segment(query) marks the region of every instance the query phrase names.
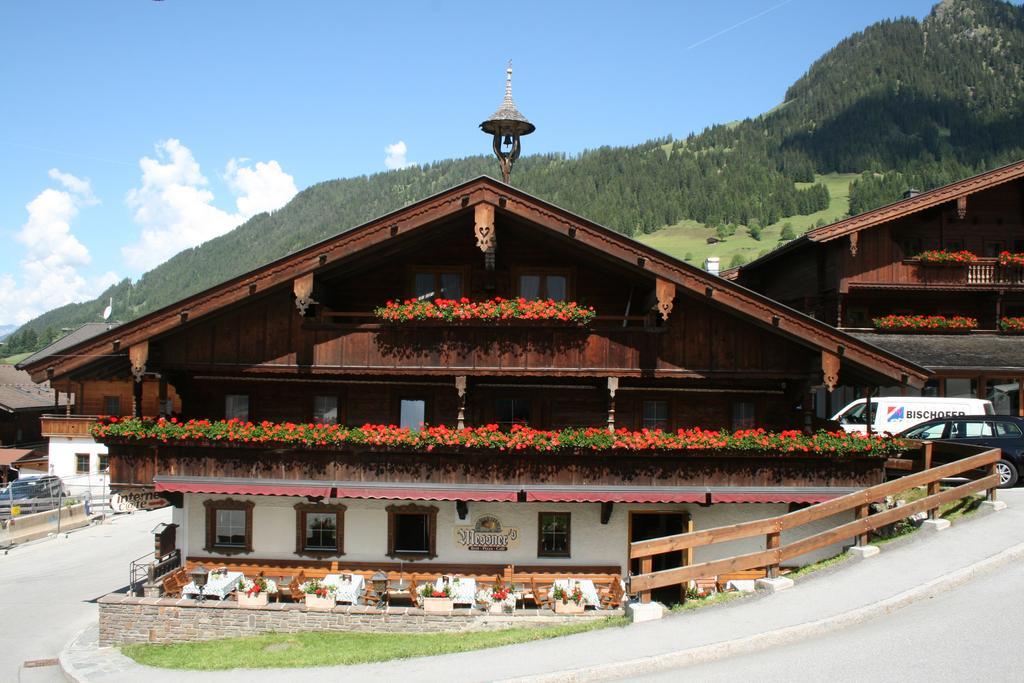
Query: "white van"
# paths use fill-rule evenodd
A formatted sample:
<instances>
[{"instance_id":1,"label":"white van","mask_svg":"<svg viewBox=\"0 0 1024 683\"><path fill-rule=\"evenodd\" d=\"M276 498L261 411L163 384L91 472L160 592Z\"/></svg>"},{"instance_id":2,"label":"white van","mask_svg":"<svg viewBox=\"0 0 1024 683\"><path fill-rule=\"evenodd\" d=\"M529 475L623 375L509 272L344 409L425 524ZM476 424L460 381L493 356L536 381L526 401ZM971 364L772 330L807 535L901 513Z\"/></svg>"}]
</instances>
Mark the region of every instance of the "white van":
<instances>
[{"instance_id":1,"label":"white van","mask_svg":"<svg viewBox=\"0 0 1024 683\"><path fill-rule=\"evenodd\" d=\"M991 401L980 399L928 397L906 397L891 396L871 398L871 416L872 430L876 433L897 434L910 427L934 418L971 415L993 415L994 411ZM843 429L848 432L866 433L866 399L861 398L850 403L833 416L831 420L839 422Z\"/></svg>"}]
</instances>

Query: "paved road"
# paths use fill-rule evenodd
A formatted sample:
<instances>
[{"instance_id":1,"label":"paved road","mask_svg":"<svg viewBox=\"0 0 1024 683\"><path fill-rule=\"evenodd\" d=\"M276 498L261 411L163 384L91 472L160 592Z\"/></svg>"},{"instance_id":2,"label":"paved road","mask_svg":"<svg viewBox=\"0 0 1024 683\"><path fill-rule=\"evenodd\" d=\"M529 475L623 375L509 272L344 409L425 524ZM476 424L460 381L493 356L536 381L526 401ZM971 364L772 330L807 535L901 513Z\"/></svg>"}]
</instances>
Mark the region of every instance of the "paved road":
<instances>
[{"instance_id":1,"label":"paved road","mask_svg":"<svg viewBox=\"0 0 1024 683\"><path fill-rule=\"evenodd\" d=\"M158 522L170 522L170 509L116 516L111 523L92 526L53 538L15 547L0 557L0 682L64 681L58 667L23 668L24 661L56 658L68 641L79 631L97 619L95 599L127 584L129 563L153 548L151 530Z\"/></svg>"},{"instance_id":2,"label":"paved road","mask_svg":"<svg viewBox=\"0 0 1024 683\"><path fill-rule=\"evenodd\" d=\"M1020 648L1020 634L1024 632L1024 565L1012 566L979 577L959 589L851 628L769 651L651 675L635 680L668 682L684 679L704 682L755 680L759 682L786 681L884 681L915 682L988 680L993 681L1024 681L1024 648ZM1024 505L1024 489L1000 493L1012 505Z\"/></svg>"}]
</instances>

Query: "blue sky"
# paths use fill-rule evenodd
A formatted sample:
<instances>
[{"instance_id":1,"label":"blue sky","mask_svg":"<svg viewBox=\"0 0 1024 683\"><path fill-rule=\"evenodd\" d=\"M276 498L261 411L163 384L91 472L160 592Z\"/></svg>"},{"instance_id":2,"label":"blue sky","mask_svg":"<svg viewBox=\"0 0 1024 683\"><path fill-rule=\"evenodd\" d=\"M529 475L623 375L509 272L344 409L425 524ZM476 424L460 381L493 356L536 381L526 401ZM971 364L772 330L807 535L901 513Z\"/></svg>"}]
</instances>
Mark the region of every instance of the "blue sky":
<instances>
[{"instance_id":1,"label":"blue sky","mask_svg":"<svg viewBox=\"0 0 1024 683\"><path fill-rule=\"evenodd\" d=\"M19 322L69 300L88 299L116 278L136 277L177 250L224 232L256 212L280 206L298 190L323 180L386 171L386 147L404 142L405 153L391 154L391 166L489 152L489 141L476 128L501 102L506 59L513 59L515 100L539 129L524 142L524 152L577 151L602 145L632 144L668 133L680 137L709 125L756 115L780 103L787 86L840 39L882 18L926 15L932 0L739 0L716 2L523 2L512 4L441 2L377 3L166 0L148 1L58 2L41 1L0 4L0 248L0 324ZM495 8L514 7L505 17Z\"/></svg>"}]
</instances>

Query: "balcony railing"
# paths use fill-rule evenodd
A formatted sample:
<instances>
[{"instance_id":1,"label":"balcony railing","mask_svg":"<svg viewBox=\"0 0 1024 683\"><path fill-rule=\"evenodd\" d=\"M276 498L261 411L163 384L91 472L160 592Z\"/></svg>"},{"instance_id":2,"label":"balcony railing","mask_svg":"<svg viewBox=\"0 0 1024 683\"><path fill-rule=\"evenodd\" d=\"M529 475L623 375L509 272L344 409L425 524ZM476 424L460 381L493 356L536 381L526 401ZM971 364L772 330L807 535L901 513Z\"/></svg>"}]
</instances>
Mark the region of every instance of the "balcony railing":
<instances>
[{"instance_id":1,"label":"balcony railing","mask_svg":"<svg viewBox=\"0 0 1024 683\"><path fill-rule=\"evenodd\" d=\"M989 286L1024 286L1024 268L1017 266L1001 266L995 257L986 257L969 264L933 264L923 263L917 259L907 259L902 262L906 276L907 283L935 285L974 286L982 287Z\"/></svg>"},{"instance_id":2,"label":"balcony railing","mask_svg":"<svg viewBox=\"0 0 1024 683\"><path fill-rule=\"evenodd\" d=\"M90 426L97 421L97 416L49 414L44 414L41 418L41 429L43 437L90 437Z\"/></svg>"}]
</instances>

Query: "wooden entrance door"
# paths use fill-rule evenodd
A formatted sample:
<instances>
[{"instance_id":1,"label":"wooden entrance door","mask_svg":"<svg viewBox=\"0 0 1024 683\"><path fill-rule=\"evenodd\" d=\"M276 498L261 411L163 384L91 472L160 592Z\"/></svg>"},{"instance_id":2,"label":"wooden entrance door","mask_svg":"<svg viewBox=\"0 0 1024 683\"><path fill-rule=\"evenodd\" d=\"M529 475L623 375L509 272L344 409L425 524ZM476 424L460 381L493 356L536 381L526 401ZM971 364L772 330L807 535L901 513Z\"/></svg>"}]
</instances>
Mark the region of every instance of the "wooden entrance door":
<instances>
[{"instance_id":1,"label":"wooden entrance door","mask_svg":"<svg viewBox=\"0 0 1024 683\"><path fill-rule=\"evenodd\" d=\"M631 511L629 518L629 542L647 540L692 531L694 526L688 512L636 511ZM689 552L677 551L656 556L652 560L652 571L657 571L684 566L690 562ZM685 586L680 584L659 588L651 591L651 599L669 605L682 602L685 594ZM640 560L631 560L630 571L634 574L641 573Z\"/></svg>"}]
</instances>

